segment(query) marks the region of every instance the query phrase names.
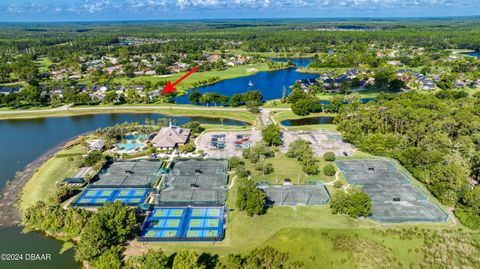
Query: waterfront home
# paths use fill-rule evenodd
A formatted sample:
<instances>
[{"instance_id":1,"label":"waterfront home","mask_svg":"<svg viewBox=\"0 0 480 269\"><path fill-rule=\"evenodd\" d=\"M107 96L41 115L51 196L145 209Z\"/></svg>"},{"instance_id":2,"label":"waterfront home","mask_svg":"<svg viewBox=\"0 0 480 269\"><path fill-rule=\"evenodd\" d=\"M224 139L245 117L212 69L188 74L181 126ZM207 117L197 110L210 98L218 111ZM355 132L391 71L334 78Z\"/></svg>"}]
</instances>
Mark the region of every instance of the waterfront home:
<instances>
[{"instance_id":1,"label":"waterfront home","mask_svg":"<svg viewBox=\"0 0 480 269\"><path fill-rule=\"evenodd\" d=\"M152 140L152 145L157 148L163 150L169 150L177 148L179 146L186 144L190 135L190 129L183 128L170 124L170 126L162 128Z\"/></svg>"},{"instance_id":2,"label":"waterfront home","mask_svg":"<svg viewBox=\"0 0 480 269\"><path fill-rule=\"evenodd\" d=\"M351 69L344 73L349 79L352 79L357 77L359 73L358 69L354 68L352 69Z\"/></svg>"}]
</instances>

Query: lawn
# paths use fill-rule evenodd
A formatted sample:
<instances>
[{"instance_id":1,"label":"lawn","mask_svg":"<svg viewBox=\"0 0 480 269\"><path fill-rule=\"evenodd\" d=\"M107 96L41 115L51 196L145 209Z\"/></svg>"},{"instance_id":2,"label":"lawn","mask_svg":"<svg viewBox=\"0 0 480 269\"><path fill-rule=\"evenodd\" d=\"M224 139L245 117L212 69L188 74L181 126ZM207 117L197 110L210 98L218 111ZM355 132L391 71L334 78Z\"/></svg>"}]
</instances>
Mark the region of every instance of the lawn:
<instances>
[{"instance_id":1,"label":"lawn","mask_svg":"<svg viewBox=\"0 0 480 269\"><path fill-rule=\"evenodd\" d=\"M40 57L37 62L39 65L39 72L47 72L50 65L52 65L52 61L47 57Z\"/></svg>"},{"instance_id":2,"label":"lawn","mask_svg":"<svg viewBox=\"0 0 480 269\"><path fill-rule=\"evenodd\" d=\"M74 161L68 157L59 157L53 156L35 173L25 186L22 191L19 203L20 210L23 210L33 205L39 201L49 202L50 197L54 197L57 187L56 183L62 180L66 177L74 176L78 169ZM75 154L83 152L80 145L78 145L65 150L58 152L58 154Z\"/></svg>"},{"instance_id":3,"label":"lawn","mask_svg":"<svg viewBox=\"0 0 480 269\"><path fill-rule=\"evenodd\" d=\"M293 158L289 158L283 154L277 152L275 158L270 158L265 161L273 165L274 171L268 175L264 175L259 171L255 171L252 164L247 160L246 165L247 169L252 172L252 178L256 181L268 181L272 184L283 184L283 179L287 178L291 179L294 184L304 184L310 181L315 181L328 182L334 180L335 176L331 176L331 177L323 175L322 170L326 163L321 157L318 158L319 162L320 169L320 173L317 175L307 175L302 171L302 167L300 163L297 159Z\"/></svg>"}]
</instances>

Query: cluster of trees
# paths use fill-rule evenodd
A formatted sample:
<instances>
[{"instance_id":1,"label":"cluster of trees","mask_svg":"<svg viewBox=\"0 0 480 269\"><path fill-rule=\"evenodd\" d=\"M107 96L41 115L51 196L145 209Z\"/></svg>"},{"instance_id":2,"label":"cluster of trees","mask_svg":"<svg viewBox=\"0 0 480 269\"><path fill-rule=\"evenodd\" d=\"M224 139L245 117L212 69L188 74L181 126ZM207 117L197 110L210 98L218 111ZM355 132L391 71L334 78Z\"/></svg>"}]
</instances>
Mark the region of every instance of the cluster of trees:
<instances>
[{"instance_id":1,"label":"cluster of trees","mask_svg":"<svg viewBox=\"0 0 480 269\"><path fill-rule=\"evenodd\" d=\"M55 236L60 236L65 240L73 242L77 244L77 250L75 255L75 259L80 262L88 261L94 268L103 269L122 268L123 264L121 255L123 243L137 232L138 224L137 217L134 211L128 207L123 205L119 202L106 204L95 212L70 207L66 210L58 203L47 204L43 202L38 202L37 204L27 209L23 213L23 223L28 229L42 231Z\"/></svg>"},{"instance_id":2,"label":"cluster of trees","mask_svg":"<svg viewBox=\"0 0 480 269\"><path fill-rule=\"evenodd\" d=\"M38 202L38 203L22 212L22 222L28 229L43 231L53 234L63 234L68 239L72 239L76 237L80 234L93 213L89 211L69 207L66 211L58 203L47 204L43 202Z\"/></svg>"},{"instance_id":3,"label":"cluster of trees","mask_svg":"<svg viewBox=\"0 0 480 269\"><path fill-rule=\"evenodd\" d=\"M248 170L245 166L245 160L240 157L233 156L235 157L231 157L228 161L228 165L230 170L234 170L236 175L242 178L246 178L250 176L251 175L251 171Z\"/></svg>"},{"instance_id":4,"label":"cluster of trees","mask_svg":"<svg viewBox=\"0 0 480 269\"><path fill-rule=\"evenodd\" d=\"M472 191L469 183L469 179L480 180L480 129L480 94L470 97L454 94L439 94L442 98L432 95L427 95L416 93L405 93L394 95L384 95L379 97L376 103L355 107L348 105L340 114L339 118L341 122L339 126L345 140L354 144L362 150L374 154L395 158L429 189L442 203L456 206L462 214L458 215L461 221L466 224L475 221L477 225L469 225L478 227L478 213L469 202L477 198L466 198L467 194L477 197L479 193Z\"/></svg>"},{"instance_id":5,"label":"cluster of trees","mask_svg":"<svg viewBox=\"0 0 480 269\"><path fill-rule=\"evenodd\" d=\"M111 259L116 260L121 264L120 247L125 241L136 233L137 225L137 218L134 211L128 207L123 205L119 202L107 203L91 216L80 234L80 238L75 256L78 261L91 261L98 268L109 268Z\"/></svg>"},{"instance_id":6,"label":"cluster of trees","mask_svg":"<svg viewBox=\"0 0 480 269\"><path fill-rule=\"evenodd\" d=\"M314 155L309 143L306 140L298 139L291 143L287 152L285 156L292 158L296 158L300 162L302 166L302 170L306 173L311 175L315 175L319 173L319 169L318 160Z\"/></svg>"},{"instance_id":7,"label":"cluster of trees","mask_svg":"<svg viewBox=\"0 0 480 269\"><path fill-rule=\"evenodd\" d=\"M275 124L271 124L266 126L266 127L262 129L262 139L264 143L268 146L278 146L282 144L282 135L279 126Z\"/></svg>"},{"instance_id":8,"label":"cluster of trees","mask_svg":"<svg viewBox=\"0 0 480 269\"><path fill-rule=\"evenodd\" d=\"M234 94L231 98L227 96L219 94L215 92L207 92L202 94L199 90L193 90L188 97L190 102L194 104L213 104L215 105L219 104L224 106L229 105L233 107L237 107L243 105L247 105L247 107L256 106L260 106L263 102L263 96L260 91L256 90L248 91L242 94Z\"/></svg>"},{"instance_id":9,"label":"cluster of trees","mask_svg":"<svg viewBox=\"0 0 480 269\"><path fill-rule=\"evenodd\" d=\"M257 171L261 171L263 175L271 174L274 170L273 165L266 160L266 159L274 157L275 154L273 150L266 145L267 144L260 142L262 143L256 143L253 147L244 149L242 152L242 156L253 164L254 169ZM243 172L242 171L241 167L239 172Z\"/></svg>"},{"instance_id":10,"label":"cluster of trees","mask_svg":"<svg viewBox=\"0 0 480 269\"><path fill-rule=\"evenodd\" d=\"M391 91L393 92L398 91L404 87L405 87L405 82L401 80L396 77L395 71L392 67L388 66L380 66L382 67L376 69L374 74L375 82L374 84L369 87L372 88L376 90L387 91Z\"/></svg>"},{"instance_id":11,"label":"cluster of trees","mask_svg":"<svg viewBox=\"0 0 480 269\"><path fill-rule=\"evenodd\" d=\"M236 94L232 95L230 102L230 106L235 107L237 107L243 105L247 105L247 107L254 106L260 106L263 102L263 97L262 93L258 90L250 90L245 93L241 94Z\"/></svg>"},{"instance_id":12,"label":"cluster of trees","mask_svg":"<svg viewBox=\"0 0 480 269\"><path fill-rule=\"evenodd\" d=\"M201 94L198 90L194 90L188 97L190 102L194 104L208 104L206 105L214 104L215 106L218 104L223 105L225 106L229 104L230 97L214 92L208 92Z\"/></svg>"},{"instance_id":13,"label":"cluster of trees","mask_svg":"<svg viewBox=\"0 0 480 269\"><path fill-rule=\"evenodd\" d=\"M262 190L257 188L255 182L250 179L242 179L239 183L238 191L237 192L236 207L241 211L245 211L248 216L263 215L266 211L266 201L267 197L265 192Z\"/></svg>"},{"instance_id":14,"label":"cluster of trees","mask_svg":"<svg viewBox=\"0 0 480 269\"><path fill-rule=\"evenodd\" d=\"M194 82L191 86L194 88L210 85L215 83L219 81L220 79L221 78L217 76L206 79Z\"/></svg>"},{"instance_id":15,"label":"cluster of trees","mask_svg":"<svg viewBox=\"0 0 480 269\"><path fill-rule=\"evenodd\" d=\"M190 134L194 137L195 137L202 133L205 129L205 128L201 126L201 124L197 121L191 121L181 126L184 128L190 129Z\"/></svg>"},{"instance_id":16,"label":"cluster of trees","mask_svg":"<svg viewBox=\"0 0 480 269\"><path fill-rule=\"evenodd\" d=\"M267 269L296 268L301 268L303 263L296 261L291 261L288 253L278 251L271 247L267 246L262 248L256 248L249 253L244 255L236 254L231 254L222 260L216 255L212 255L205 253L199 254L193 251L183 250L177 252L169 256L160 250L151 250L140 256L134 256L128 259L126 263L126 269L202 269L206 268L227 269L236 269L259 268Z\"/></svg>"},{"instance_id":17,"label":"cluster of trees","mask_svg":"<svg viewBox=\"0 0 480 269\"><path fill-rule=\"evenodd\" d=\"M98 151L95 150L88 153L83 160L83 162L82 166L92 166L104 160L105 159L102 153Z\"/></svg>"},{"instance_id":18,"label":"cluster of trees","mask_svg":"<svg viewBox=\"0 0 480 269\"><path fill-rule=\"evenodd\" d=\"M350 188L348 192L340 191L335 192L332 196L330 204L331 209L333 214L346 214L354 218L367 217L371 214L372 206L371 200L369 196L358 188Z\"/></svg>"},{"instance_id":19,"label":"cluster of trees","mask_svg":"<svg viewBox=\"0 0 480 269\"><path fill-rule=\"evenodd\" d=\"M320 112L322 111L322 106L319 99L313 94L304 92L305 91L301 90L298 84L294 84L292 91L288 96L288 101L291 105L292 112L296 114L296 115L305 116L311 113Z\"/></svg>"}]
</instances>

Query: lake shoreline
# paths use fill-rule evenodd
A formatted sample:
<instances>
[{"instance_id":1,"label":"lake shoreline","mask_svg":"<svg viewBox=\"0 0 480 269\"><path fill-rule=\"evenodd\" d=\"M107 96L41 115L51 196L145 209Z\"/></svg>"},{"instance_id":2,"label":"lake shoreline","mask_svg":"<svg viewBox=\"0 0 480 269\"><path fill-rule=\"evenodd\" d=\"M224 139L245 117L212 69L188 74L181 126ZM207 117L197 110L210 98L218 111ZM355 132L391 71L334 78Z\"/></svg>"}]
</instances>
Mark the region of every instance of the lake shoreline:
<instances>
[{"instance_id":1,"label":"lake shoreline","mask_svg":"<svg viewBox=\"0 0 480 269\"><path fill-rule=\"evenodd\" d=\"M2 214L0 217L0 229L15 226L22 226L22 218L20 209L18 203L22 192L25 186L30 180L39 168L43 166L49 159L55 155L58 151L63 149L76 140L90 132L80 134L61 143L48 150L27 165L20 171L16 173L15 177L7 182L7 183L1 191L0 202L0 211Z\"/></svg>"},{"instance_id":2,"label":"lake shoreline","mask_svg":"<svg viewBox=\"0 0 480 269\"><path fill-rule=\"evenodd\" d=\"M198 116L210 118L224 118L243 121L252 125L256 124L253 119L247 119L243 114L249 111L245 108L210 107L209 108L198 106L180 106L176 105L168 106L146 106L114 106L82 107L76 107L59 110L42 110L34 111L30 110L14 111L0 111L0 120L30 119L60 117L67 117L87 115L108 114L119 114L123 113L128 114L137 114L146 113L161 114L167 116ZM228 115L227 113L216 115L220 112L232 112L239 115Z\"/></svg>"}]
</instances>

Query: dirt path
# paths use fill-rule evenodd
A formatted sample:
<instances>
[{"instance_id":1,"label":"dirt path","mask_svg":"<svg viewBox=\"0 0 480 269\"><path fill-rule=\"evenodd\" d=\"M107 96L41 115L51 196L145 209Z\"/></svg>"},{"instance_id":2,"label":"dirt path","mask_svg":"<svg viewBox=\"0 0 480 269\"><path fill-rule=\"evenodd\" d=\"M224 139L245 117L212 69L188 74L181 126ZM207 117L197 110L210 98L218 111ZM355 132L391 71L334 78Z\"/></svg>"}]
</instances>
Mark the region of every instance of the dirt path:
<instances>
[{"instance_id":1,"label":"dirt path","mask_svg":"<svg viewBox=\"0 0 480 269\"><path fill-rule=\"evenodd\" d=\"M325 185L329 185L331 186L335 184L335 182L336 182L340 179L339 176L340 171L338 169L335 174L335 180L325 183L323 184Z\"/></svg>"},{"instance_id":2,"label":"dirt path","mask_svg":"<svg viewBox=\"0 0 480 269\"><path fill-rule=\"evenodd\" d=\"M236 178L237 178L236 174L232 179L231 183L229 184L228 189L230 189L234 186Z\"/></svg>"}]
</instances>

